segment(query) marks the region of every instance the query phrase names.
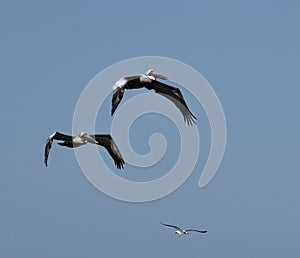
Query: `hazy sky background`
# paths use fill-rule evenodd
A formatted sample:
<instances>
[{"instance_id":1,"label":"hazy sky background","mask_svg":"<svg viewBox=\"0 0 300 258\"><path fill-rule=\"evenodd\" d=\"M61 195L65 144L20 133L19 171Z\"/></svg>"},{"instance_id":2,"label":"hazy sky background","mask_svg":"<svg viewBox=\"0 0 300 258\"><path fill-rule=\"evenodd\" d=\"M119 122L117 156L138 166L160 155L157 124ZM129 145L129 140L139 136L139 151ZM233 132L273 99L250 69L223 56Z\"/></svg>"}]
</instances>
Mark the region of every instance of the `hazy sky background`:
<instances>
[{"instance_id":1,"label":"hazy sky background","mask_svg":"<svg viewBox=\"0 0 300 258\"><path fill-rule=\"evenodd\" d=\"M28 1L0 1L0 83L1 87L0 116L1 132L0 209L0 256L8 258L23 257L93 257L200 257L299 257L300 206L299 140L300 122L299 82L300 4L296 1L183 1L179 3L173 1ZM166 56L185 62L199 71L210 83L220 98L226 116L228 133L227 146L222 165L213 180L202 190L197 185L203 164L202 155L192 176L174 193L157 201L135 204L115 200L98 191L88 182L78 166L73 151L54 145L47 169L42 162L45 140L53 131L71 133L74 108L83 89L96 74L110 65L125 59L145 55ZM132 126L144 140L135 144L138 151L142 151L155 120L168 141L173 141L165 131L173 125L161 117L146 119ZM175 235L171 229L161 226L160 221L181 226L208 229L208 234ZM205 132L210 128L200 122L206 120L200 106L185 92L190 108L199 118L199 124ZM177 151L170 142L166 162L157 166L170 166L176 159ZM99 132L108 133L111 117L107 112L98 128ZM128 166L122 173L138 175L138 171ZM98 149L105 158L107 152ZM137 94L129 93L126 99Z\"/></svg>"}]
</instances>

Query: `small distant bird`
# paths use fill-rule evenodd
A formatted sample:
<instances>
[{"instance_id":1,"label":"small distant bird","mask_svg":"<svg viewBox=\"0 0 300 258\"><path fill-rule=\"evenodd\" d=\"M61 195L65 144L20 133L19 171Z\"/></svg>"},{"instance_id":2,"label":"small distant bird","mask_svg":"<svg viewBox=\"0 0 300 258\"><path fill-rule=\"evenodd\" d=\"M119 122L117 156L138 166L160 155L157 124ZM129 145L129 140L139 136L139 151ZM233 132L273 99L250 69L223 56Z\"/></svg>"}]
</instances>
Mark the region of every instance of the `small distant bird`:
<instances>
[{"instance_id":1,"label":"small distant bird","mask_svg":"<svg viewBox=\"0 0 300 258\"><path fill-rule=\"evenodd\" d=\"M167 77L151 69L144 74L133 76L123 77L116 82L113 86L113 91L112 104L111 115L113 115L115 111L122 99L124 94L125 89L136 89L145 88L149 90L153 90L157 93L173 102L177 106L184 117L184 121L191 125L196 123L197 118L192 114L187 105L180 90L178 88L170 86L155 79L159 78L163 80L168 80Z\"/></svg>"},{"instance_id":2,"label":"small distant bird","mask_svg":"<svg viewBox=\"0 0 300 258\"><path fill-rule=\"evenodd\" d=\"M196 232L203 233L207 233L207 230L201 230L189 229L185 230L180 228L180 227L172 225L161 223L163 225L169 227L175 228L175 233L178 234L182 235L184 234L188 234L190 232Z\"/></svg>"},{"instance_id":3,"label":"small distant bird","mask_svg":"<svg viewBox=\"0 0 300 258\"><path fill-rule=\"evenodd\" d=\"M71 148L79 147L79 146L87 144L88 142L99 145L103 146L107 150L114 161L115 164L118 169L122 169L125 163L117 146L112 138L109 134L105 135L104 134L90 135L85 132L81 132L79 136L72 136L63 134L59 132L55 132L49 136L46 142L44 157L44 162L47 167L49 153L52 146L53 140L62 140L63 142L57 143L61 146L65 146Z\"/></svg>"}]
</instances>

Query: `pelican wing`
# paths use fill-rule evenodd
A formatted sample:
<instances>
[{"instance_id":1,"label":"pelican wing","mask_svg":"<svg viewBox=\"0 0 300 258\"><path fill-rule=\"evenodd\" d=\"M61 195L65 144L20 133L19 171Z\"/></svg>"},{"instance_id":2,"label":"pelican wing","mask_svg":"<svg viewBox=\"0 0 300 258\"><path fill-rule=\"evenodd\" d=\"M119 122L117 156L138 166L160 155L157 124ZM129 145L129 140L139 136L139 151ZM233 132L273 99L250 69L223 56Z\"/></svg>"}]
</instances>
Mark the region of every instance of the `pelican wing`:
<instances>
[{"instance_id":1,"label":"pelican wing","mask_svg":"<svg viewBox=\"0 0 300 258\"><path fill-rule=\"evenodd\" d=\"M158 81L153 81L151 84L147 85L147 89L151 89L155 90L155 92L165 97L171 101L175 104L182 114L184 118L184 121L188 123L188 125L193 125L193 123L196 124L196 121L194 121L198 119L192 114L187 105L180 90L179 89L165 84Z\"/></svg>"},{"instance_id":2,"label":"pelican wing","mask_svg":"<svg viewBox=\"0 0 300 258\"><path fill-rule=\"evenodd\" d=\"M143 83L142 80L139 80L144 76L140 75L134 75L136 76L131 76L125 77L122 79L126 81L123 86L126 89L136 89L141 88L143 87Z\"/></svg>"},{"instance_id":3,"label":"pelican wing","mask_svg":"<svg viewBox=\"0 0 300 258\"><path fill-rule=\"evenodd\" d=\"M115 111L122 99L124 94L124 88L116 88L118 89L114 90L112 100L112 104L111 115L113 115Z\"/></svg>"},{"instance_id":4,"label":"pelican wing","mask_svg":"<svg viewBox=\"0 0 300 258\"><path fill-rule=\"evenodd\" d=\"M71 141L72 141L73 137L73 136L68 135L60 133L61 132L55 132L53 135L53 139L56 140ZM50 138L52 136L51 134Z\"/></svg>"},{"instance_id":5,"label":"pelican wing","mask_svg":"<svg viewBox=\"0 0 300 258\"><path fill-rule=\"evenodd\" d=\"M117 146L112 138L109 134L105 135L101 134L96 134L98 135L90 135L93 137L98 141L98 145L100 145L104 147L107 150L114 161L115 164L118 169L120 169L124 167L125 162Z\"/></svg>"},{"instance_id":6,"label":"pelican wing","mask_svg":"<svg viewBox=\"0 0 300 258\"><path fill-rule=\"evenodd\" d=\"M197 230L193 229L189 229L185 231L188 232L196 232L203 233L207 233L207 230Z\"/></svg>"},{"instance_id":7,"label":"pelican wing","mask_svg":"<svg viewBox=\"0 0 300 258\"><path fill-rule=\"evenodd\" d=\"M182 231L182 229L177 226L173 225L166 224L164 223L160 223L163 225L169 227L175 228L177 230Z\"/></svg>"},{"instance_id":8,"label":"pelican wing","mask_svg":"<svg viewBox=\"0 0 300 258\"><path fill-rule=\"evenodd\" d=\"M68 135L63 134L59 132L55 132L47 138L45 149L44 156L44 162L47 167L48 158L50 151L50 150L52 146L53 140L59 140L68 141L72 141L73 137Z\"/></svg>"},{"instance_id":9,"label":"pelican wing","mask_svg":"<svg viewBox=\"0 0 300 258\"><path fill-rule=\"evenodd\" d=\"M134 76L124 77L118 80L113 86L113 93L112 102L111 115L113 115L118 106L122 99L124 94L125 89L135 89L142 88L143 86L143 84L140 80L141 76L139 75Z\"/></svg>"}]
</instances>

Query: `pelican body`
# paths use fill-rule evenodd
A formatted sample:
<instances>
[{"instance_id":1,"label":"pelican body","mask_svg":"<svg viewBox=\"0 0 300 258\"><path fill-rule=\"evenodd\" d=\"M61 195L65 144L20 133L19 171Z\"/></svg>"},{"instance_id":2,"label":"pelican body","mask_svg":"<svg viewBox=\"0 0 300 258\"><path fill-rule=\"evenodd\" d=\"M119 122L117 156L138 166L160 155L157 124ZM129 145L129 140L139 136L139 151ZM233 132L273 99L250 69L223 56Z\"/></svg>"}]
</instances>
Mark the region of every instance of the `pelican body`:
<instances>
[{"instance_id":1,"label":"pelican body","mask_svg":"<svg viewBox=\"0 0 300 258\"><path fill-rule=\"evenodd\" d=\"M116 82L113 86L113 91L112 104L111 115L113 115L123 97L125 90L130 89L136 89L145 88L149 90L153 90L157 93L165 97L174 103L180 111L184 117L184 121L188 123L188 125L192 125L196 123L197 118L192 114L187 105L179 88L174 87L161 82L156 79L159 78L163 80L168 80L167 77L157 72L152 69L149 69L146 74L137 75L135 76L123 77Z\"/></svg>"},{"instance_id":2,"label":"pelican body","mask_svg":"<svg viewBox=\"0 0 300 258\"><path fill-rule=\"evenodd\" d=\"M100 145L104 147L108 152L114 161L115 165L119 169L123 168L125 163L119 150L117 146L112 138L109 134L104 134L90 135L85 132L81 132L78 136L72 136L60 133L61 132L56 132L49 136L46 142L44 157L44 162L47 167L48 165L48 158L50 151L52 147L53 140L60 140L64 142L58 142L59 146L64 146L70 148L74 148L90 143Z\"/></svg>"}]
</instances>

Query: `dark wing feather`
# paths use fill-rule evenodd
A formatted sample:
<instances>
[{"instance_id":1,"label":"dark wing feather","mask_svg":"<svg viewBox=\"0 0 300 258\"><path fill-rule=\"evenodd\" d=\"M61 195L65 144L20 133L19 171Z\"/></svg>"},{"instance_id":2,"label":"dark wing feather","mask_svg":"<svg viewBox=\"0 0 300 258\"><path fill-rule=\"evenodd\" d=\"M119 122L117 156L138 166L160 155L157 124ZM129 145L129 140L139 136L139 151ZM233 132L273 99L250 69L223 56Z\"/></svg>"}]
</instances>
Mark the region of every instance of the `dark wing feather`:
<instances>
[{"instance_id":1,"label":"dark wing feather","mask_svg":"<svg viewBox=\"0 0 300 258\"><path fill-rule=\"evenodd\" d=\"M192 114L187 105L180 90L179 89L165 84L158 81L153 81L151 84L147 85L147 89L151 89L155 90L155 92L165 97L171 101L175 104L182 114L184 118L184 121L188 123L188 125L192 125L197 123L196 122L197 118Z\"/></svg>"},{"instance_id":2,"label":"dark wing feather","mask_svg":"<svg viewBox=\"0 0 300 258\"><path fill-rule=\"evenodd\" d=\"M44 155L44 162L47 168L48 155L49 157L50 150L52 146L53 138L51 138L49 137L46 142L45 150Z\"/></svg>"},{"instance_id":3,"label":"dark wing feather","mask_svg":"<svg viewBox=\"0 0 300 258\"><path fill-rule=\"evenodd\" d=\"M169 227L176 228L174 229L182 231L182 229L177 226L166 224L161 222L162 225Z\"/></svg>"},{"instance_id":4,"label":"dark wing feather","mask_svg":"<svg viewBox=\"0 0 300 258\"><path fill-rule=\"evenodd\" d=\"M140 81L140 77L138 74L137 76L133 76L125 77L121 78L117 83L116 81L117 88L113 91L112 104L111 115L113 115L118 106L122 99L124 94L125 89L135 89L142 88L143 86ZM120 85L119 83L120 81Z\"/></svg>"},{"instance_id":5,"label":"dark wing feather","mask_svg":"<svg viewBox=\"0 0 300 258\"><path fill-rule=\"evenodd\" d=\"M207 230L199 230L189 229L185 231L188 232L196 232L203 233L207 233Z\"/></svg>"},{"instance_id":6,"label":"dark wing feather","mask_svg":"<svg viewBox=\"0 0 300 258\"><path fill-rule=\"evenodd\" d=\"M122 99L124 94L124 88L117 88L113 93L112 102L111 115L113 115L115 111Z\"/></svg>"},{"instance_id":7,"label":"dark wing feather","mask_svg":"<svg viewBox=\"0 0 300 258\"><path fill-rule=\"evenodd\" d=\"M141 75L138 75L134 76L124 77L123 79L127 81L124 85L123 87L126 89L139 89L145 86L144 85L141 81L140 79L141 77Z\"/></svg>"},{"instance_id":8,"label":"dark wing feather","mask_svg":"<svg viewBox=\"0 0 300 258\"><path fill-rule=\"evenodd\" d=\"M112 138L109 134L106 135L100 134L96 135L90 135L93 137L98 141L99 145L103 146L109 153L111 157L112 157L117 168L120 169L124 167L125 162L117 146Z\"/></svg>"},{"instance_id":9,"label":"dark wing feather","mask_svg":"<svg viewBox=\"0 0 300 258\"><path fill-rule=\"evenodd\" d=\"M73 136L66 135L59 132L56 132L49 136L46 142L45 150L44 155L44 162L47 167L47 164L48 158L50 151L50 150L52 146L53 140L59 140L68 141L72 141Z\"/></svg>"},{"instance_id":10,"label":"dark wing feather","mask_svg":"<svg viewBox=\"0 0 300 258\"><path fill-rule=\"evenodd\" d=\"M59 132L55 132L54 136L53 137L54 140L59 140L68 141L72 141L73 137L73 136L63 134Z\"/></svg>"}]
</instances>

